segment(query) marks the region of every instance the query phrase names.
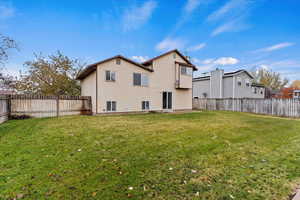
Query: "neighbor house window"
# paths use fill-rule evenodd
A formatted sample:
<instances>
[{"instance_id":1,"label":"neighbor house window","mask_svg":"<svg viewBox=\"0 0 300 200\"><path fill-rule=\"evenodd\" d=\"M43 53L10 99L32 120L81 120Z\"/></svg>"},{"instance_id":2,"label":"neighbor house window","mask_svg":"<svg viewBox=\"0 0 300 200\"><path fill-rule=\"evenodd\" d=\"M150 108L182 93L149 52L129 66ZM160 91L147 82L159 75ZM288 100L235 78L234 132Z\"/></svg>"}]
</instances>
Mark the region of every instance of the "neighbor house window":
<instances>
[{"instance_id":1,"label":"neighbor house window","mask_svg":"<svg viewBox=\"0 0 300 200\"><path fill-rule=\"evenodd\" d=\"M133 85L138 86L148 86L149 84L149 79L147 74L135 73L133 73Z\"/></svg>"},{"instance_id":2,"label":"neighbor house window","mask_svg":"<svg viewBox=\"0 0 300 200\"><path fill-rule=\"evenodd\" d=\"M242 80L239 76L237 79L237 83L239 87L240 86L242 85Z\"/></svg>"},{"instance_id":3,"label":"neighbor house window","mask_svg":"<svg viewBox=\"0 0 300 200\"><path fill-rule=\"evenodd\" d=\"M142 101L142 110L149 110L150 108L150 106L149 101Z\"/></svg>"},{"instance_id":4,"label":"neighbor house window","mask_svg":"<svg viewBox=\"0 0 300 200\"><path fill-rule=\"evenodd\" d=\"M116 60L116 64L119 65L121 64L121 59L117 58Z\"/></svg>"},{"instance_id":5,"label":"neighbor house window","mask_svg":"<svg viewBox=\"0 0 300 200\"><path fill-rule=\"evenodd\" d=\"M106 110L110 112L115 111L116 111L116 101L107 101L106 104L106 108L107 106Z\"/></svg>"},{"instance_id":6,"label":"neighbor house window","mask_svg":"<svg viewBox=\"0 0 300 200\"><path fill-rule=\"evenodd\" d=\"M105 74L105 80L108 81L115 81L115 72L110 71L106 71Z\"/></svg>"},{"instance_id":7,"label":"neighbor house window","mask_svg":"<svg viewBox=\"0 0 300 200\"><path fill-rule=\"evenodd\" d=\"M181 74L184 75L192 76L193 72L192 68L190 67L180 66L181 70Z\"/></svg>"},{"instance_id":8,"label":"neighbor house window","mask_svg":"<svg viewBox=\"0 0 300 200\"><path fill-rule=\"evenodd\" d=\"M253 93L256 94L257 94L257 88L255 87L253 87Z\"/></svg>"},{"instance_id":9,"label":"neighbor house window","mask_svg":"<svg viewBox=\"0 0 300 200\"><path fill-rule=\"evenodd\" d=\"M246 86L249 87L250 87L250 80L248 78L246 81Z\"/></svg>"}]
</instances>

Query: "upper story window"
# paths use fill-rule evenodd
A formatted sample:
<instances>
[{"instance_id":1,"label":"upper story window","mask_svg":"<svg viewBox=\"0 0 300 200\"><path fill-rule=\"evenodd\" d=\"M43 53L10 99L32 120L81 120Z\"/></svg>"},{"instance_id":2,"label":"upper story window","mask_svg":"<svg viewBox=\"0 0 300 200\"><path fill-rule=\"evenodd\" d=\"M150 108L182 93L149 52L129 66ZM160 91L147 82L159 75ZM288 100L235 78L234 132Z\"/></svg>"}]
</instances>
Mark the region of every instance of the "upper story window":
<instances>
[{"instance_id":1,"label":"upper story window","mask_svg":"<svg viewBox=\"0 0 300 200\"><path fill-rule=\"evenodd\" d=\"M115 81L115 72L114 72L107 70L105 73L105 80L108 81Z\"/></svg>"},{"instance_id":2,"label":"upper story window","mask_svg":"<svg viewBox=\"0 0 300 200\"><path fill-rule=\"evenodd\" d=\"M237 79L237 83L239 87L240 86L242 85L242 80L239 76Z\"/></svg>"},{"instance_id":3,"label":"upper story window","mask_svg":"<svg viewBox=\"0 0 300 200\"><path fill-rule=\"evenodd\" d=\"M190 67L180 66L181 70L181 74L184 75L192 76L193 72L193 69Z\"/></svg>"},{"instance_id":4,"label":"upper story window","mask_svg":"<svg viewBox=\"0 0 300 200\"><path fill-rule=\"evenodd\" d=\"M248 79L246 79L246 86L249 87L250 87L250 80Z\"/></svg>"},{"instance_id":5,"label":"upper story window","mask_svg":"<svg viewBox=\"0 0 300 200\"><path fill-rule=\"evenodd\" d=\"M121 59L119 58L116 59L116 64L119 65L121 64Z\"/></svg>"},{"instance_id":6,"label":"upper story window","mask_svg":"<svg viewBox=\"0 0 300 200\"><path fill-rule=\"evenodd\" d=\"M133 73L133 85L138 86L148 86L149 84L149 79L147 74L135 73Z\"/></svg>"}]
</instances>

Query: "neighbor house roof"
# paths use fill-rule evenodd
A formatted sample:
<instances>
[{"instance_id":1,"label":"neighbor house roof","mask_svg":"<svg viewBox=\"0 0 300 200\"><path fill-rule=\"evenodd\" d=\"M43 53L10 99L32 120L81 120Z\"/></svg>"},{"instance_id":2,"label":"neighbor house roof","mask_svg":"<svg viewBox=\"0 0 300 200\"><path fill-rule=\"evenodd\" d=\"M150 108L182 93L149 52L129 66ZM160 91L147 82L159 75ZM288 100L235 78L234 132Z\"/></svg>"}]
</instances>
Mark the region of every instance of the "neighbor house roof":
<instances>
[{"instance_id":1,"label":"neighbor house roof","mask_svg":"<svg viewBox=\"0 0 300 200\"><path fill-rule=\"evenodd\" d=\"M180 50L175 49L170 51L169 51L165 53L155 57L144 62L142 64L147 66L148 65L152 64L153 61L162 57L171 53L176 53L185 61L192 67L194 68L192 69L196 71L197 70L196 66L191 63L186 57L187 56L185 56L178 51Z\"/></svg>"},{"instance_id":2,"label":"neighbor house roof","mask_svg":"<svg viewBox=\"0 0 300 200\"><path fill-rule=\"evenodd\" d=\"M231 77L239 74L244 72L245 73L251 78L253 79L253 76L246 70L242 69L240 70L236 70L238 71L224 73L223 77ZM208 80L210 79L210 76L200 76L202 77L197 77L193 79L193 81Z\"/></svg>"},{"instance_id":3,"label":"neighbor house roof","mask_svg":"<svg viewBox=\"0 0 300 200\"><path fill-rule=\"evenodd\" d=\"M110 61L114 59L122 59L136 66L148 71L153 72L153 69L149 68L150 67L145 66L127 58L122 56L123 55L119 55L112 57L101 61L87 66L77 77L78 80L82 80L83 79L96 70L97 66L97 65Z\"/></svg>"}]
</instances>

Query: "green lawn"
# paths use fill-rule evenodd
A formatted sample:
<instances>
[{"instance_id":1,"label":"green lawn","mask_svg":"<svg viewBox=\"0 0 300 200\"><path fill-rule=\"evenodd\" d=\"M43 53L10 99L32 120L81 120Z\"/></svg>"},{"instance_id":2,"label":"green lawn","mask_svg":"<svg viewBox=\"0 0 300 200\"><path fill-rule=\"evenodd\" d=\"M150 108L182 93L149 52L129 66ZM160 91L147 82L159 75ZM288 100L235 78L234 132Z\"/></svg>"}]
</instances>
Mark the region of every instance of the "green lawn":
<instances>
[{"instance_id":1,"label":"green lawn","mask_svg":"<svg viewBox=\"0 0 300 200\"><path fill-rule=\"evenodd\" d=\"M122 199L211 199L215 200L238 199L287 199L295 183L300 182L300 121L287 119L274 118L243 113L221 112L196 112L184 114L153 114L118 116L79 116L11 121L0 125L0 199L12 199L16 197L27 199L110 199L115 200Z\"/></svg>"}]
</instances>

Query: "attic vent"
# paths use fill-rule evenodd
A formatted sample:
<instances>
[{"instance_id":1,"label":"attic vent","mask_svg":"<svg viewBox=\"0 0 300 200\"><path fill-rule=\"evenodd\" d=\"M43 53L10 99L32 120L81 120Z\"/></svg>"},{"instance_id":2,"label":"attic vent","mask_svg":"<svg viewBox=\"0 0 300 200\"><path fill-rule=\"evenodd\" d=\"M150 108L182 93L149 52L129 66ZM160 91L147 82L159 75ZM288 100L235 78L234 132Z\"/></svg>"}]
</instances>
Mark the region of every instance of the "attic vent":
<instances>
[{"instance_id":1,"label":"attic vent","mask_svg":"<svg viewBox=\"0 0 300 200\"><path fill-rule=\"evenodd\" d=\"M121 64L121 59L117 58L116 60L116 64L119 65Z\"/></svg>"}]
</instances>

